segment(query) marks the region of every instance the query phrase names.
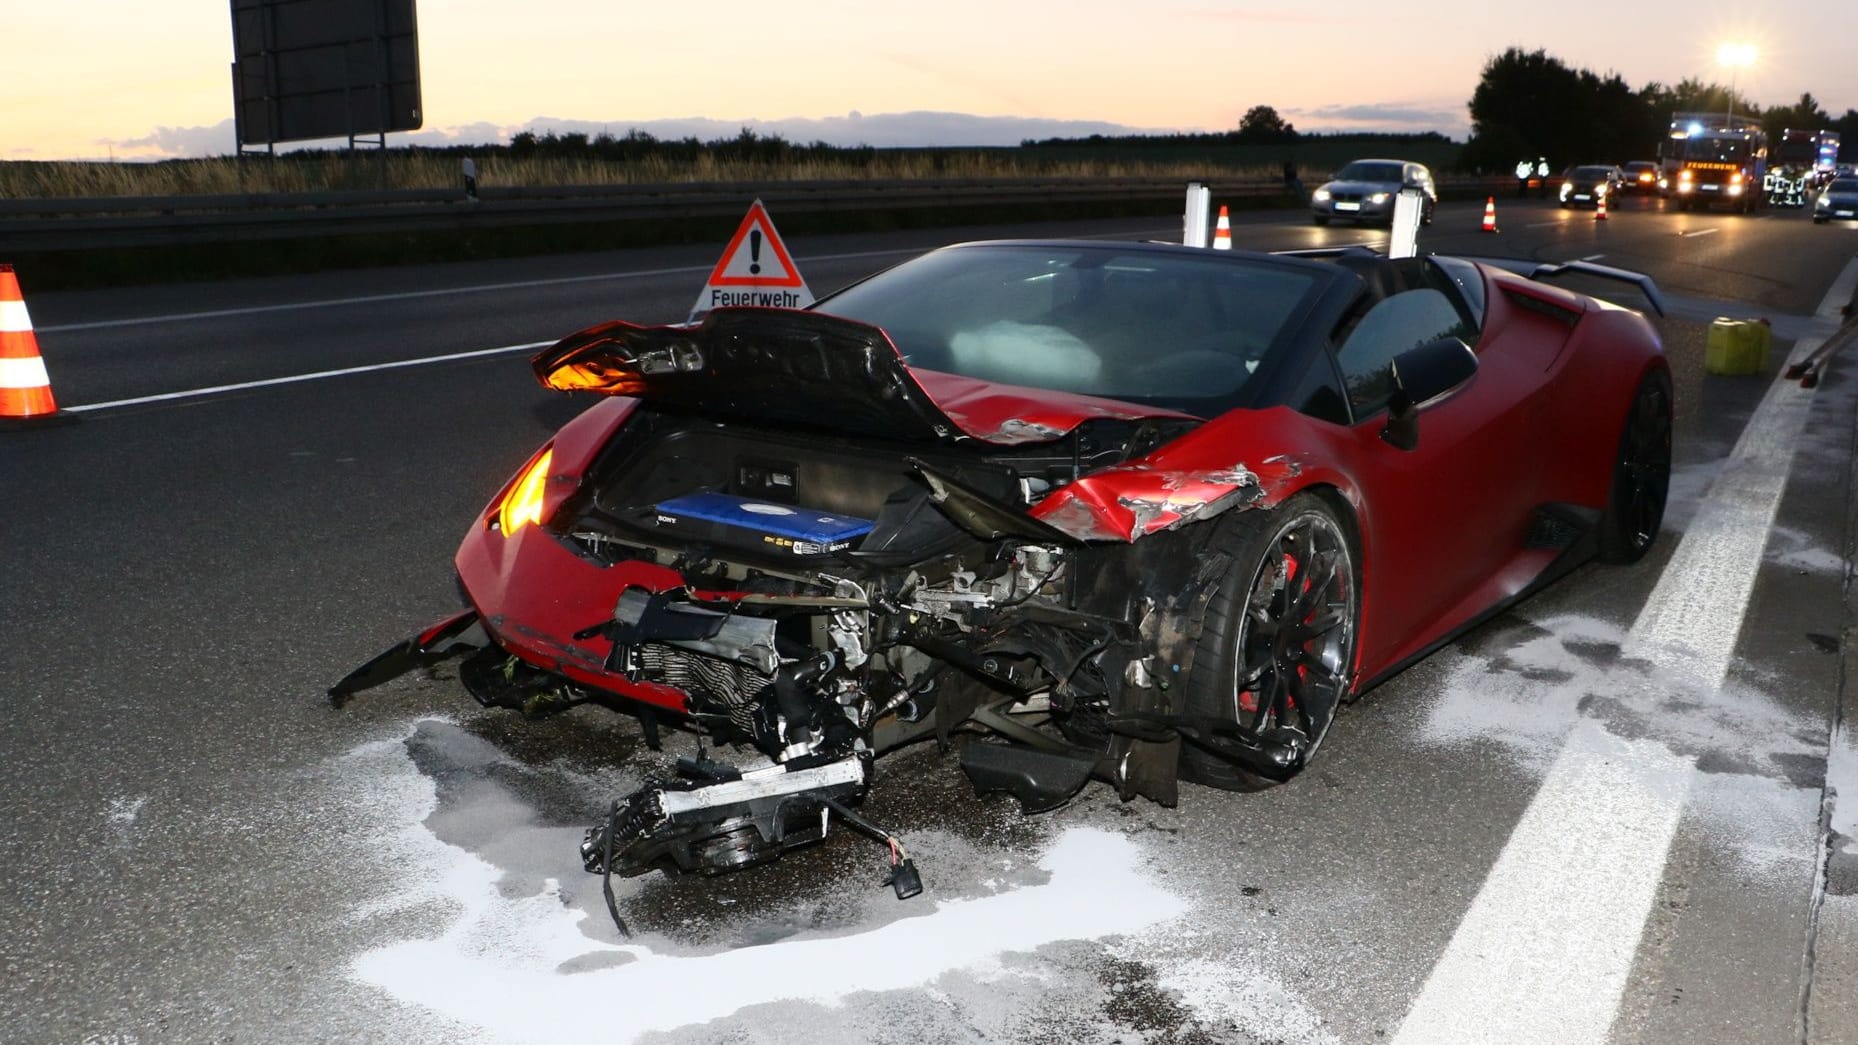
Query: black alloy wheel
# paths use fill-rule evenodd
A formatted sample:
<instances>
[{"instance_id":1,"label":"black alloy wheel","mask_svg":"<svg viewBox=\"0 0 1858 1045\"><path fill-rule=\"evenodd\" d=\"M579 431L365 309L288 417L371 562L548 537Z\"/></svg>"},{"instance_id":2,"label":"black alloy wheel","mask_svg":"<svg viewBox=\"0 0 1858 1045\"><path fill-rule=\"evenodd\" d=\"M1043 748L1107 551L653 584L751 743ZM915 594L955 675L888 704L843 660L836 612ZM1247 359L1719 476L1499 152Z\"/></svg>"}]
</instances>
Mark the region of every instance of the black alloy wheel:
<instances>
[{"instance_id":1,"label":"black alloy wheel","mask_svg":"<svg viewBox=\"0 0 1858 1045\"><path fill-rule=\"evenodd\" d=\"M1234 560L1209 606L1184 697L1189 718L1221 724L1212 735L1186 735L1181 754L1181 774L1187 780L1229 790L1255 790L1291 777L1307 763L1325 737L1337 708L1350 696L1359 619L1358 570L1352 540L1333 509L1319 496L1301 493L1273 511L1244 511L1227 520L1229 528L1215 543ZM1271 763L1270 772L1259 772L1230 757L1234 743L1255 750Z\"/></svg>"},{"instance_id":2,"label":"black alloy wheel","mask_svg":"<svg viewBox=\"0 0 1858 1045\"><path fill-rule=\"evenodd\" d=\"M1672 459L1672 395L1669 375L1660 369L1642 377L1625 422L1616 456L1609 500L1599 528L1599 557L1605 562L1623 564L1638 561L1649 549L1659 533L1667 501Z\"/></svg>"}]
</instances>

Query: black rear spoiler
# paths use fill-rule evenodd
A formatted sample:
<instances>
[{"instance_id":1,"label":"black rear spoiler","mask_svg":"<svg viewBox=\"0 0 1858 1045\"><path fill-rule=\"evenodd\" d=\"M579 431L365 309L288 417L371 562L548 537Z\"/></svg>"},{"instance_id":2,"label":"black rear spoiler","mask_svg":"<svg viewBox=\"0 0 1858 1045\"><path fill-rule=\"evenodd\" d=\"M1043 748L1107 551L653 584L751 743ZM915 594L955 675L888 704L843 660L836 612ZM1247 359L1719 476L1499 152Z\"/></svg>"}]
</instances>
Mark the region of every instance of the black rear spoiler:
<instances>
[{"instance_id":1,"label":"black rear spoiler","mask_svg":"<svg viewBox=\"0 0 1858 1045\"><path fill-rule=\"evenodd\" d=\"M1579 260L1563 262L1541 262L1525 259L1461 255L1450 256L1504 270L1532 280L1546 282L1568 275L1584 275L1615 280L1635 286L1661 318L1668 315L1662 294L1651 277L1644 273ZM1349 244L1341 246L1299 249L1272 252L1282 256L1317 259L1339 257L1381 257L1381 253L1361 244Z\"/></svg>"},{"instance_id":2,"label":"black rear spoiler","mask_svg":"<svg viewBox=\"0 0 1858 1045\"><path fill-rule=\"evenodd\" d=\"M1663 296L1652 277L1645 273L1579 260L1563 262L1539 262L1523 259L1484 257L1464 257L1467 260L1506 270L1533 280L1545 282L1567 275L1585 275L1614 280L1635 286L1660 317L1665 317L1667 312Z\"/></svg>"}]
</instances>

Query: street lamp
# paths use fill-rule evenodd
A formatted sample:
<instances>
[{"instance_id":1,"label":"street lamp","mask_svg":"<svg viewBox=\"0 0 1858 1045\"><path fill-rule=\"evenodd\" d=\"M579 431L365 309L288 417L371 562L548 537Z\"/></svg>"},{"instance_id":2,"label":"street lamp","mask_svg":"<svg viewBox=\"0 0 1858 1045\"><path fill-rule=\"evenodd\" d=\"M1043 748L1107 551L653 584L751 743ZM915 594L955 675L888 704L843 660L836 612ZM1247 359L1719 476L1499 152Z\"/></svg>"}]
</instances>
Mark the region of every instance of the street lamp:
<instances>
[{"instance_id":1,"label":"street lamp","mask_svg":"<svg viewBox=\"0 0 1858 1045\"><path fill-rule=\"evenodd\" d=\"M1736 72L1739 67L1753 65L1758 52L1753 44L1741 43L1725 43L1720 45L1717 53L1718 63L1730 67L1731 73L1731 83L1726 110L1726 124L1733 124L1733 111L1736 77Z\"/></svg>"}]
</instances>

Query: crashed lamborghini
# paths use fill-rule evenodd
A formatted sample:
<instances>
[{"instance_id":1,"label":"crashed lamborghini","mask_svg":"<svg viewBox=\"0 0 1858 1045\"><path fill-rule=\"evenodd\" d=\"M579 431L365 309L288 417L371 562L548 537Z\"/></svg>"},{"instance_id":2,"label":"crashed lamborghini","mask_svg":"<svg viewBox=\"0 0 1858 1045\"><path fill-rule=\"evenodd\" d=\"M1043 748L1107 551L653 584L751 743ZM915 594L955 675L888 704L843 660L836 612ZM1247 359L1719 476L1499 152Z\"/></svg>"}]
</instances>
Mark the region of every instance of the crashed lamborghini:
<instances>
[{"instance_id":1,"label":"crashed lamborghini","mask_svg":"<svg viewBox=\"0 0 1858 1045\"><path fill-rule=\"evenodd\" d=\"M1060 807L1095 777L1130 798L1176 803L1179 781L1244 790L1288 779L1312 760L1341 707L1444 642L1590 558L1629 563L1654 543L1663 514L1671 460L1672 386L1658 336L1643 314L1554 285L1571 270L1633 282L1657 306L1649 280L1606 268L1380 256L1356 247L1286 256L1100 241L1004 241L944 247L855 284L804 310L724 308L686 325L602 324L568 336L532 361L547 388L603 396L540 448L471 524L455 561L467 607L362 666L330 690L336 702L442 657L460 657L460 681L481 703L537 713L591 702L633 710L653 744L665 724L710 738L730 754L681 758L675 772L619 799L588 833L580 855L595 874L737 870L824 836L834 816L887 842L899 897L921 886L895 836L858 813L877 757L913 741L961 736L958 759L978 790L1011 792L1030 812Z\"/></svg>"}]
</instances>

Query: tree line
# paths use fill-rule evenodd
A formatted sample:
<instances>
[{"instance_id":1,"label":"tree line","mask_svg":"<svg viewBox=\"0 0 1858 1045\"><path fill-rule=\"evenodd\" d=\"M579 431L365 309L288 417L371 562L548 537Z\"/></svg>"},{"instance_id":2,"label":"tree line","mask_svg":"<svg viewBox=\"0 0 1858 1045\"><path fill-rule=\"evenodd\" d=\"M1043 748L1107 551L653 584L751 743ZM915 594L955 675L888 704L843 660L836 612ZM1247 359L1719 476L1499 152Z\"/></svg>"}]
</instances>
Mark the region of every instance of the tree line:
<instances>
[{"instance_id":1,"label":"tree line","mask_svg":"<svg viewBox=\"0 0 1858 1045\"><path fill-rule=\"evenodd\" d=\"M1729 87L1688 77L1672 87L1656 82L1634 90L1616 72L1601 76L1585 69L1573 69L1543 51L1512 48L1488 60L1468 105L1472 121L1472 136L1459 157L1461 168L1505 172L1521 158L1546 157L1557 167L1573 163L1621 162L1654 158L1657 146L1666 137L1674 112L1717 112L1758 119L1773 143L1785 129L1834 130L1841 133L1844 157L1858 156L1858 108L1834 118L1808 92L1791 105L1763 107Z\"/></svg>"}]
</instances>

